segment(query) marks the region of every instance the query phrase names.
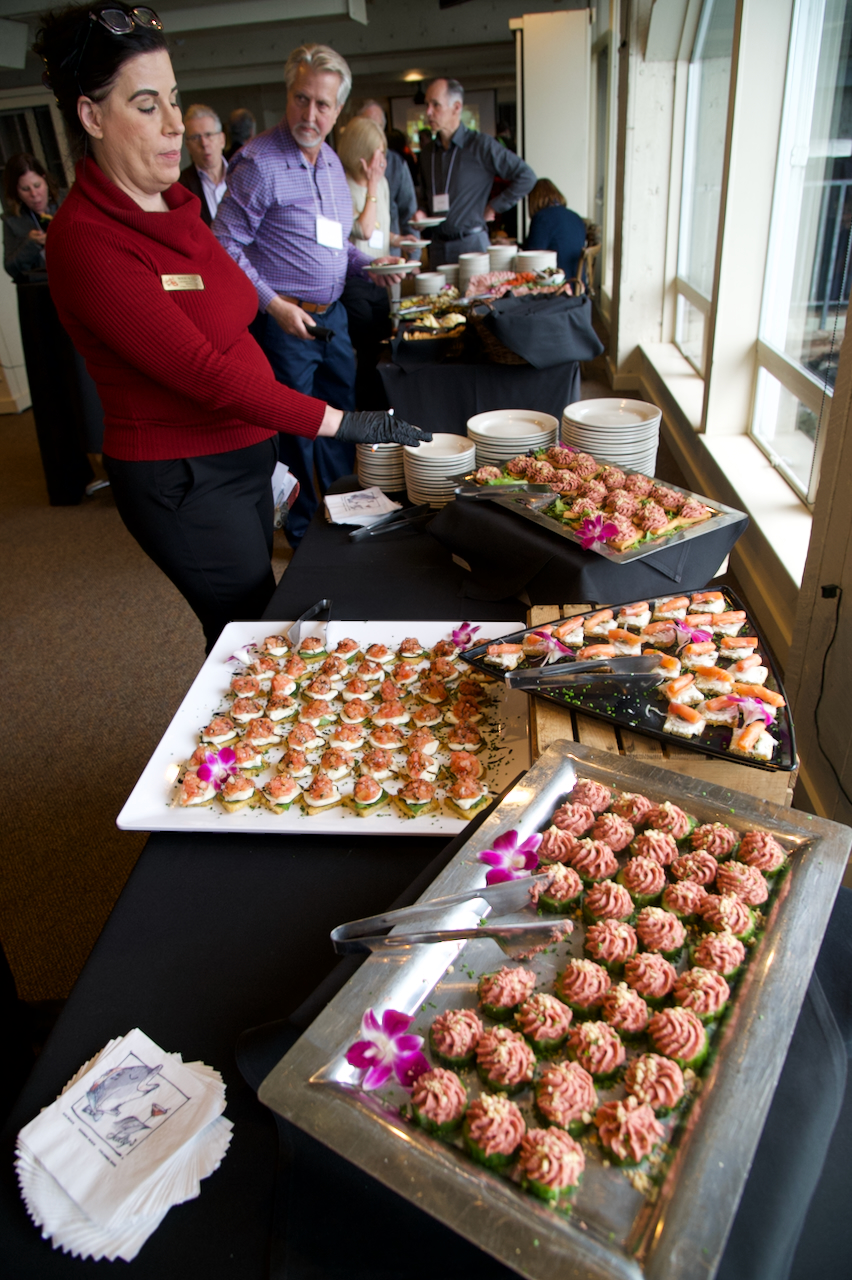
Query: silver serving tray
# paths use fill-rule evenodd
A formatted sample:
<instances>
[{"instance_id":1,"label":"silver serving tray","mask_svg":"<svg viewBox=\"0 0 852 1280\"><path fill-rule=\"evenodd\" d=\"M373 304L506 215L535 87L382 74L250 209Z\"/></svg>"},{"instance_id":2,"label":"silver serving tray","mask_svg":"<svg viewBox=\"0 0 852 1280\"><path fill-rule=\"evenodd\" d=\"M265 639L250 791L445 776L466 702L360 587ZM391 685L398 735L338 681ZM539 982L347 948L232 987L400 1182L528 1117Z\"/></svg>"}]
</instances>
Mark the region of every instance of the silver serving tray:
<instances>
[{"instance_id":1,"label":"silver serving tray","mask_svg":"<svg viewBox=\"0 0 852 1280\"><path fill-rule=\"evenodd\" d=\"M773 1094L852 842L851 829L660 768L563 741L550 747L423 895L422 901L484 884L484 869L475 855L513 827L525 836L542 827L580 775L622 789L673 800L703 821L722 820L740 830L769 829L791 854L791 867L769 912L766 930L738 987L732 1014L717 1034L718 1052L676 1142L675 1153L655 1202L646 1199L620 1171L590 1159L571 1215L557 1213L510 1182L476 1166L452 1146L432 1138L401 1117L392 1097L362 1093L343 1055L359 1034L360 1015L369 1007L419 1013L411 1029L422 1032L440 1008L474 1003L472 974L499 968L505 957L488 941L460 944L420 946L393 956L370 957L264 1082L258 1096L267 1105L530 1280L564 1277L705 1280L715 1273ZM470 923L457 906L429 927L451 927ZM562 955L535 957L534 967L564 965Z\"/></svg>"},{"instance_id":2,"label":"silver serving tray","mask_svg":"<svg viewBox=\"0 0 852 1280\"><path fill-rule=\"evenodd\" d=\"M714 510L716 514L699 524L693 525L652 542L619 552L602 543L595 543L590 550L617 564L627 564L647 557L657 552L689 541L746 519L746 514L719 502L665 481L666 487L695 499ZM582 545L581 535L558 520L544 513L544 508L551 505L554 497L533 497L500 495L500 485L493 485L493 501L523 517L578 545ZM607 463L607 459L599 458L601 464ZM628 468L624 474L633 474Z\"/></svg>"}]
</instances>

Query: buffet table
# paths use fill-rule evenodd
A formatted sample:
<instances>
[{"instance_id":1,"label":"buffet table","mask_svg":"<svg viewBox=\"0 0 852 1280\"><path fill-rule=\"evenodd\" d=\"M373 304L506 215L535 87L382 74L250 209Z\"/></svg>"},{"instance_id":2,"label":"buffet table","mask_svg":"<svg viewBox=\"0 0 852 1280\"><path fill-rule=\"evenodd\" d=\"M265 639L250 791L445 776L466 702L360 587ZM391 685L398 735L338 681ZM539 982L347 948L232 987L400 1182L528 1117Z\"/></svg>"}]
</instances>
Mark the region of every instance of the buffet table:
<instances>
[{"instance_id":1,"label":"buffet table","mask_svg":"<svg viewBox=\"0 0 852 1280\"><path fill-rule=\"evenodd\" d=\"M0 1228L7 1273L18 1280L104 1273L105 1268L52 1252L28 1220L15 1185L11 1162L15 1132L57 1094L72 1073L110 1038L138 1025L165 1049L213 1064L225 1078L234 1140L221 1168L203 1183L199 1199L172 1210L131 1267L137 1277L237 1277L254 1280L273 1274L293 1280L462 1277L510 1277L509 1270L281 1120L280 1170L276 1125L239 1074L234 1047L245 1028L274 1024L243 1040L239 1061L255 1085L352 971L350 959L337 968L327 934L335 924L416 899L453 852L440 837L307 835L293 836L152 834L5 1128ZM834 992L813 981L720 1276L780 1276L819 1177L845 1089L846 1058L835 1015L849 1001L851 914L848 894L835 918L817 971ZM270 619L295 618L321 596L332 597L334 617L462 619L462 573L442 546L421 529L351 545L345 529L327 526L319 513L267 611ZM477 612L512 626L524 620L518 600L496 600ZM820 1204L842 1195L843 1179L828 1172L820 1189ZM850 1217L838 1208L826 1246L841 1242ZM776 1177L792 1142L797 1153L795 1178ZM848 1153L839 1142L833 1158L848 1162ZM311 1001L311 992L326 979L328 985ZM810 1106L798 1105L805 1088Z\"/></svg>"},{"instance_id":2,"label":"buffet table","mask_svg":"<svg viewBox=\"0 0 852 1280\"><path fill-rule=\"evenodd\" d=\"M435 363L407 370L392 362L381 362L378 367L390 407L402 418L429 431L465 435L467 420L476 414L497 409L533 409L552 415L559 421L565 407L580 398L580 362L569 361L549 368L538 370L529 365L449 362L440 364L440 376L436 376Z\"/></svg>"}]
</instances>

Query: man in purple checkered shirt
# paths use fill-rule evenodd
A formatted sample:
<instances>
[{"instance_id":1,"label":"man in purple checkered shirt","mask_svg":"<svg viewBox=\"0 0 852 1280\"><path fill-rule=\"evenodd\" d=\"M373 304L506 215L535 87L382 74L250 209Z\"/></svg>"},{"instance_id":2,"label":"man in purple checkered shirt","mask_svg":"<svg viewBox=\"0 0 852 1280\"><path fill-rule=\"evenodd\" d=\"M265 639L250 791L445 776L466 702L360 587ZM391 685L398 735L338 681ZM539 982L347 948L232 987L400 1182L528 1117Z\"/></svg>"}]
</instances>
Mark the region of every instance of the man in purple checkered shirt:
<instances>
[{"instance_id":1,"label":"man in purple checkered shirt","mask_svg":"<svg viewBox=\"0 0 852 1280\"><path fill-rule=\"evenodd\" d=\"M345 410L354 410L355 358L349 337L345 307L339 301L347 275L362 274L366 267L400 259L370 259L348 242L353 220L352 200L343 168L334 151L325 142L351 89L351 73L344 59L328 46L306 45L291 52L283 71L288 90L286 114L278 125L248 142L235 155L228 170L228 190L219 207L212 231L258 289L259 312L250 329L264 350L279 382ZM292 545L297 547L319 502L313 484L314 468L323 492L333 480L354 470L354 446L330 438L311 441L293 435L279 436L279 455L300 482L300 494L290 513L286 532ZM328 331L321 341L310 336L315 324Z\"/></svg>"}]
</instances>

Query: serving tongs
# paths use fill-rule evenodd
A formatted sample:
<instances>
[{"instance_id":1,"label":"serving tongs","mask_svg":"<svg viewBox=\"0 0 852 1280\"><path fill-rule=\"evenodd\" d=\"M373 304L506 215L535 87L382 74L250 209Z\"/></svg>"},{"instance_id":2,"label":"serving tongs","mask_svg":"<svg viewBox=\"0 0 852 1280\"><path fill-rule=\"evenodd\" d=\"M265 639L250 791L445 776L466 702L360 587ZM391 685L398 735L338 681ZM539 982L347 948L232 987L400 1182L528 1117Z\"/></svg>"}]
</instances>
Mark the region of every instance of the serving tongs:
<instances>
[{"instance_id":1,"label":"serving tongs","mask_svg":"<svg viewBox=\"0 0 852 1280\"><path fill-rule=\"evenodd\" d=\"M425 503L402 510L395 510L381 517L369 525L352 530L349 534L349 539L355 542L363 540L375 535L410 527L426 520L434 513L430 504Z\"/></svg>"},{"instance_id":2,"label":"serving tongs","mask_svg":"<svg viewBox=\"0 0 852 1280\"><path fill-rule=\"evenodd\" d=\"M487 500L502 496L515 496L540 497L545 495L556 496L549 484L533 484L521 482L517 484L498 484L481 486L467 481L462 481L453 490L457 497L473 500Z\"/></svg>"},{"instance_id":3,"label":"serving tongs","mask_svg":"<svg viewBox=\"0 0 852 1280\"><path fill-rule=\"evenodd\" d=\"M656 669L658 658L650 655L636 656L626 656L560 663L538 668L510 671L504 676L507 686L531 692L541 689L561 688L605 682L628 683L631 688L651 688L660 684L663 678Z\"/></svg>"},{"instance_id":4,"label":"serving tongs","mask_svg":"<svg viewBox=\"0 0 852 1280\"><path fill-rule=\"evenodd\" d=\"M498 918L531 905L530 890L542 876L532 876L489 887L483 887L340 925L330 935L335 951L340 954L395 950L416 945L490 937L510 958L522 958L558 939L563 932L559 921L538 921L528 924L489 924L466 928L392 934L383 934L378 931L417 920L425 914L443 912L451 907L483 900Z\"/></svg>"},{"instance_id":5,"label":"serving tongs","mask_svg":"<svg viewBox=\"0 0 852 1280\"><path fill-rule=\"evenodd\" d=\"M332 600L328 598L323 598L302 614L288 629L287 637L293 649L297 649L301 638L302 628L304 624L314 619L324 612L328 615L326 620L331 621Z\"/></svg>"}]
</instances>

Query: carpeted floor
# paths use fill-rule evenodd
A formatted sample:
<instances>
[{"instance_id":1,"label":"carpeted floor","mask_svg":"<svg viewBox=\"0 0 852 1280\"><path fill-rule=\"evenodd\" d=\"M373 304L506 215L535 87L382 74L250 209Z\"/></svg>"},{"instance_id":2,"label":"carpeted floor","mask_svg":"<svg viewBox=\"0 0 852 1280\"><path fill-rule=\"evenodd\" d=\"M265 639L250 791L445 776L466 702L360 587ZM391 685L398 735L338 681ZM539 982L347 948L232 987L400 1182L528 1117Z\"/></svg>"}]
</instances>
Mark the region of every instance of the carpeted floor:
<instances>
[{"instance_id":1,"label":"carpeted floor","mask_svg":"<svg viewBox=\"0 0 852 1280\"><path fill-rule=\"evenodd\" d=\"M0 861L0 935L23 999L42 1000L66 997L145 843L145 834L119 832L114 820L205 657L201 626L176 590L142 552L121 524L108 488L100 491L77 507L51 508L47 502L31 413L0 416L0 501L2 649L7 674L4 745L7 786L3 809L3 855ZM291 553L283 536L275 534L278 577Z\"/></svg>"}]
</instances>

